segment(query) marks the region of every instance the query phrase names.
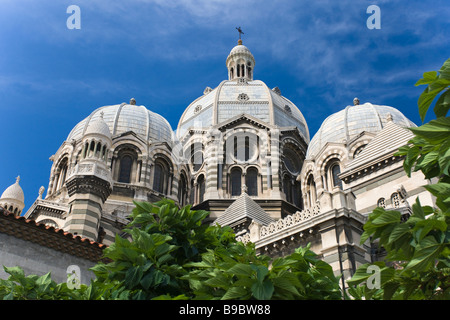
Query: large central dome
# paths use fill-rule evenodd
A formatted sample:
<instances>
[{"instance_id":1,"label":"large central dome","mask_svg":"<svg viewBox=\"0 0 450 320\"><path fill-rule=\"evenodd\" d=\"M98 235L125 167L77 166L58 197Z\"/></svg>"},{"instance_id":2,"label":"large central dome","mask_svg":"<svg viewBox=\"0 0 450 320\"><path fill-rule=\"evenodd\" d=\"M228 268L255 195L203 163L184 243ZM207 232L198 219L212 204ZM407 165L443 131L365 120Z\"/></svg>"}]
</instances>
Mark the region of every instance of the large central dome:
<instances>
[{"instance_id":1,"label":"large central dome","mask_svg":"<svg viewBox=\"0 0 450 320\"><path fill-rule=\"evenodd\" d=\"M227 58L226 63L228 70L229 79L221 82L215 89L207 88L203 95L190 104L181 117L178 126L177 135L180 139L190 128L205 128L225 122L231 118L242 114L246 114L270 125L281 127L296 127L307 144L309 140L309 131L304 117L296 105L286 98L282 96L278 88L271 89L263 82L259 80L253 80L253 76L255 61L250 51L241 42L233 48Z\"/></svg>"}]
</instances>

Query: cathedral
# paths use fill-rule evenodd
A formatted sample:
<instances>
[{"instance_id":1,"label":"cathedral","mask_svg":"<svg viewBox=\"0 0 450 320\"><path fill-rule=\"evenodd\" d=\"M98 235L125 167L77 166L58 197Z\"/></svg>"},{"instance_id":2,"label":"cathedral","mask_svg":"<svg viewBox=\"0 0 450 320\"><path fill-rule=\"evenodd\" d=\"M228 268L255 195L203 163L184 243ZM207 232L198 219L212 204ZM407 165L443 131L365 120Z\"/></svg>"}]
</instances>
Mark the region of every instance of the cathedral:
<instances>
[{"instance_id":1,"label":"cathedral","mask_svg":"<svg viewBox=\"0 0 450 320\"><path fill-rule=\"evenodd\" d=\"M311 136L302 111L277 88L269 88L263 81L254 79L257 61L240 38L225 60L227 77L214 88L206 87L202 96L191 102L180 116L177 128L172 128L167 120L132 99L128 102L100 107L76 124L51 159L52 163L48 186L39 190L39 196L25 212L24 197L19 178L0 197L0 234L2 241L17 243L14 237L37 243L37 238L19 233L12 223L33 224L31 232L48 233L53 240L40 243L38 248L52 243L51 250L61 251L76 239L79 251L78 258L85 259L84 252L94 246L96 251L110 244L128 222L127 218L134 206L133 200L155 202L162 198L172 199L181 206L191 204L194 209L203 209L211 212L206 223L232 226L239 241L254 243L259 253L275 257L290 254L298 247L311 243L311 249L332 266L336 273L349 278L361 264L383 259L383 252L367 243L362 245L359 240L368 214L376 207L400 210L406 219L411 212L410 206L418 196L423 205L434 205L434 200L422 186L429 183L419 171L408 177L403 170L403 159L394 155L397 149L408 142L413 134L405 128L416 126L394 107L360 102L357 98L339 111L324 118L319 130ZM16 255L3 246L0 250L0 264L22 263L31 273L45 253L31 259L13 260ZM43 264L47 269L56 268L49 259ZM75 255L74 251L64 249L64 254ZM87 259L94 262L98 254Z\"/></svg>"}]
</instances>

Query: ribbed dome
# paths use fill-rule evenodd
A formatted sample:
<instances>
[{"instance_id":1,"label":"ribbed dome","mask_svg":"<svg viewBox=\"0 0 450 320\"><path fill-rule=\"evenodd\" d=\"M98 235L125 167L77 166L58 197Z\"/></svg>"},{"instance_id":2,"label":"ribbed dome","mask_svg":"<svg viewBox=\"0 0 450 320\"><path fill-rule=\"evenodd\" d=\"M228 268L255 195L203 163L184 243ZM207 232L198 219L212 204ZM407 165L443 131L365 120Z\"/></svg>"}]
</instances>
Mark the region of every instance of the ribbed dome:
<instances>
[{"instance_id":1,"label":"ribbed dome","mask_svg":"<svg viewBox=\"0 0 450 320\"><path fill-rule=\"evenodd\" d=\"M190 127L200 127L205 128L213 125L222 123L235 116L242 114L246 114L258 119L268 124L280 127L297 127L307 144L309 141L309 133L306 121L301 112L295 104L275 91L268 88L264 82L257 80L248 80L241 83L239 79L233 80L223 81L218 87L195 100L187 108L180 119L178 126L177 133L178 137L182 137Z\"/></svg>"},{"instance_id":2,"label":"ribbed dome","mask_svg":"<svg viewBox=\"0 0 450 320\"><path fill-rule=\"evenodd\" d=\"M177 135L179 139L191 128L207 128L213 125L219 125L234 117L245 114L260 120L264 123L282 128L289 127L297 127L305 142L309 143L309 132L305 119L296 105L281 95L279 89L269 89L264 82L253 79L255 60L249 49L243 44L240 38L237 46L233 47L226 60L229 78L221 82L219 86L214 89L207 88L203 95L190 104L180 118L177 130Z\"/></svg>"},{"instance_id":3,"label":"ribbed dome","mask_svg":"<svg viewBox=\"0 0 450 320\"><path fill-rule=\"evenodd\" d=\"M147 141L159 141L170 142L172 139L172 128L166 119L160 115L149 110L144 106L123 103L119 105L114 105L101 107L92 112L89 116L77 124L72 130L68 136L67 141L76 140L80 139L88 132L100 132L107 135L106 127L112 137L131 131ZM103 113L103 121L99 121L101 118L101 113Z\"/></svg>"},{"instance_id":4,"label":"ribbed dome","mask_svg":"<svg viewBox=\"0 0 450 320\"><path fill-rule=\"evenodd\" d=\"M0 198L0 200L16 200L22 203L24 202L24 193L22 189L19 184L20 178L21 177L17 177L15 183L7 188L3 193Z\"/></svg>"},{"instance_id":5,"label":"ribbed dome","mask_svg":"<svg viewBox=\"0 0 450 320\"><path fill-rule=\"evenodd\" d=\"M320 128L311 140L307 153L307 159L313 158L322 148L327 142L336 142L340 143L348 141L355 137L362 132L370 132L375 133L381 130L388 122L388 117L392 117L393 122L404 127L415 127L416 125L408 119L398 110L389 106L374 105L370 103L366 103L361 105L348 106L344 109L327 117L323 122Z\"/></svg>"},{"instance_id":6,"label":"ribbed dome","mask_svg":"<svg viewBox=\"0 0 450 320\"><path fill-rule=\"evenodd\" d=\"M247 53L251 55L252 55L249 49L244 45L241 44L236 46L231 50L229 55L232 55L238 53Z\"/></svg>"}]
</instances>

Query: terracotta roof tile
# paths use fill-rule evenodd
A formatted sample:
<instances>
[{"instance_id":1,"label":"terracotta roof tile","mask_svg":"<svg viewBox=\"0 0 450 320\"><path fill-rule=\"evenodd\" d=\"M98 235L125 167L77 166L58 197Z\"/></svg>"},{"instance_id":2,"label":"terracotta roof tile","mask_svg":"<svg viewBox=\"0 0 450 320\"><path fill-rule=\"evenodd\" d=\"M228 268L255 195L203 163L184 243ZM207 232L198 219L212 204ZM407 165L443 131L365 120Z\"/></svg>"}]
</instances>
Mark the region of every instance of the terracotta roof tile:
<instances>
[{"instance_id":1,"label":"terracotta roof tile","mask_svg":"<svg viewBox=\"0 0 450 320\"><path fill-rule=\"evenodd\" d=\"M18 238L51 248L58 251L74 255L96 262L102 261L103 251L107 246L89 239L74 235L61 229L50 226L44 224L38 223L31 219L27 219L22 216L17 216L3 208L0 207L0 232L2 232Z\"/></svg>"}]
</instances>

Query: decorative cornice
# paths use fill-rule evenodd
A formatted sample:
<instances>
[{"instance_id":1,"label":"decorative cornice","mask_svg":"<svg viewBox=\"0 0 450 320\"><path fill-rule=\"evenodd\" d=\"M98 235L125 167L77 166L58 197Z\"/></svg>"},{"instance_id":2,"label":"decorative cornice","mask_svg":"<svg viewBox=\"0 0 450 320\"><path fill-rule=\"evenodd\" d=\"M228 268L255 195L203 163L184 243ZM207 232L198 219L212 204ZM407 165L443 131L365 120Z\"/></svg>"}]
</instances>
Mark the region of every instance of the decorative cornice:
<instances>
[{"instance_id":1,"label":"decorative cornice","mask_svg":"<svg viewBox=\"0 0 450 320\"><path fill-rule=\"evenodd\" d=\"M112 191L112 187L109 181L104 180L95 176L81 176L77 175L70 178L66 183L67 188L69 196L72 196L79 193L84 194L93 194L101 198L104 203Z\"/></svg>"},{"instance_id":2,"label":"decorative cornice","mask_svg":"<svg viewBox=\"0 0 450 320\"><path fill-rule=\"evenodd\" d=\"M338 177L346 183L354 181L386 167L403 160L405 158L401 156L394 156L391 154L381 158L376 159L376 161L371 162L352 170L342 172Z\"/></svg>"}]
</instances>

